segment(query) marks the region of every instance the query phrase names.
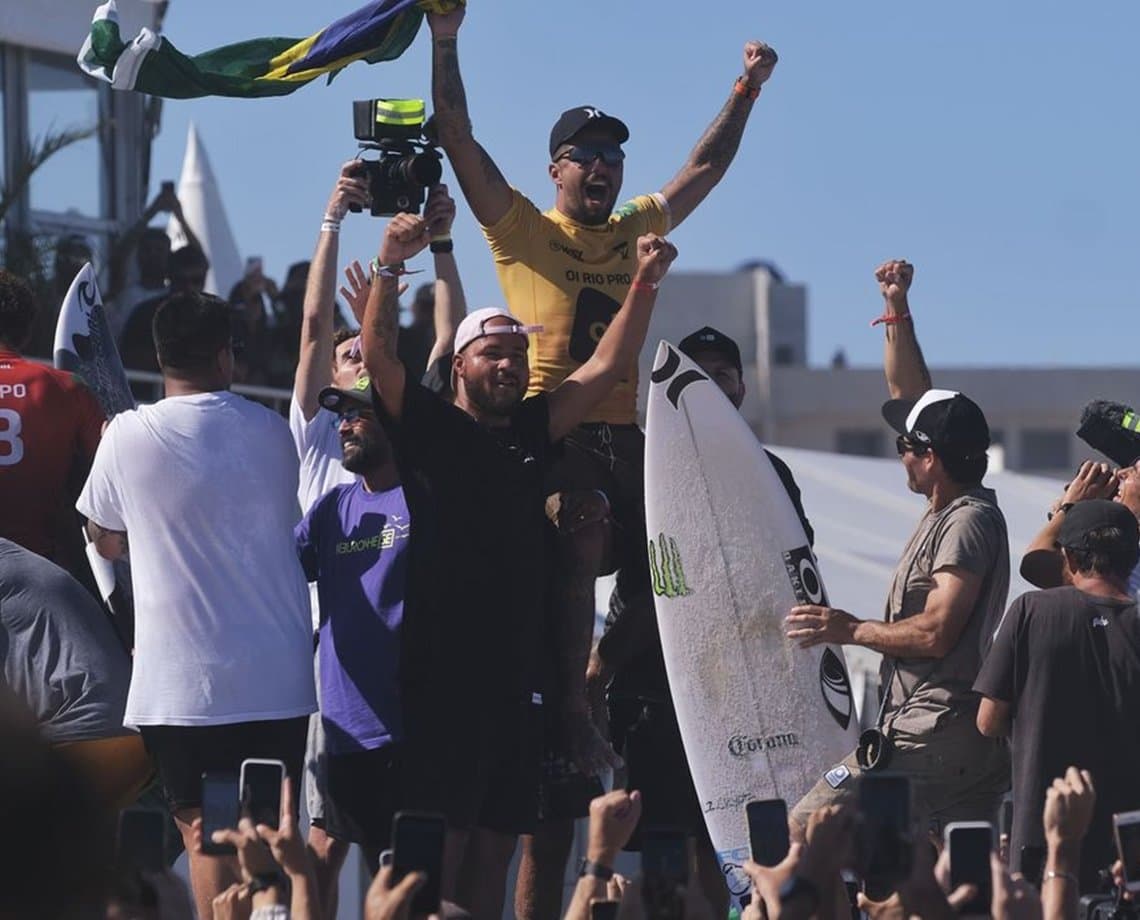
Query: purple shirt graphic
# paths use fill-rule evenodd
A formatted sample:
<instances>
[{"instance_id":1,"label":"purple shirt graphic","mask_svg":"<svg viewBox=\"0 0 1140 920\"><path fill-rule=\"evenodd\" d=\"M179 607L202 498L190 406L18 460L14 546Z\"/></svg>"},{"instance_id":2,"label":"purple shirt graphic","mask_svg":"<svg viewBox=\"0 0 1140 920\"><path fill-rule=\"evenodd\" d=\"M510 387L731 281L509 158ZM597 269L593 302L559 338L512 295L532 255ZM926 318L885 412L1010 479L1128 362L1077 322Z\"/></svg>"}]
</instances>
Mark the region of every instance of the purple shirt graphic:
<instances>
[{"instance_id":1,"label":"purple shirt graphic","mask_svg":"<svg viewBox=\"0 0 1140 920\"><path fill-rule=\"evenodd\" d=\"M401 486L373 494L359 481L335 487L315 503L295 530L300 558L307 577L317 583L321 614L318 653L320 657L321 713L330 755L377 749L401 738L402 727L398 680L399 651L410 534L410 516Z\"/></svg>"}]
</instances>

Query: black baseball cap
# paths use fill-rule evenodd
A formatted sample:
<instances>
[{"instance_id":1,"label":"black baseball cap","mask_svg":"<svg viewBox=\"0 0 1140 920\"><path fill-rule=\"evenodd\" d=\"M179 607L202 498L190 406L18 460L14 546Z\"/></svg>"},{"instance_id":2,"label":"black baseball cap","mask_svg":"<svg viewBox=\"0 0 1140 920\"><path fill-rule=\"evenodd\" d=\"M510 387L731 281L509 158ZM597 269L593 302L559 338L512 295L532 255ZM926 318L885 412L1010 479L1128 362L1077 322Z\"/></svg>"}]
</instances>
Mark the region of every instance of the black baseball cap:
<instances>
[{"instance_id":1,"label":"black baseball cap","mask_svg":"<svg viewBox=\"0 0 1140 920\"><path fill-rule=\"evenodd\" d=\"M599 108L592 106L580 106L563 112L551 130L549 151L552 159L560 146L567 142L587 126L600 128L611 133L618 144L624 144L629 138L629 128L620 120L603 112Z\"/></svg>"},{"instance_id":2,"label":"black baseball cap","mask_svg":"<svg viewBox=\"0 0 1140 920\"><path fill-rule=\"evenodd\" d=\"M334 413L339 414L350 408L362 408L369 409L373 408L371 379L368 375L361 375L350 388L343 389L330 386L322 389L318 395L318 402L320 406Z\"/></svg>"},{"instance_id":3,"label":"black baseball cap","mask_svg":"<svg viewBox=\"0 0 1140 920\"><path fill-rule=\"evenodd\" d=\"M936 452L964 459L970 459L984 455L990 445L990 434L987 421L979 406L960 392L936 389L932 389L925 392L918 400L892 399L883 404L882 416L893 429L916 443L931 446Z\"/></svg>"},{"instance_id":4,"label":"black baseball cap","mask_svg":"<svg viewBox=\"0 0 1140 920\"><path fill-rule=\"evenodd\" d=\"M1085 539L1090 532L1107 527L1115 527L1120 529L1124 535L1124 541L1134 548L1140 541L1140 527L1134 514L1125 506L1117 502L1097 499L1079 501L1063 513L1056 541L1060 546L1072 549L1084 549Z\"/></svg>"},{"instance_id":5,"label":"black baseball cap","mask_svg":"<svg viewBox=\"0 0 1140 920\"><path fill-rule=\"evenodd\" d=\"M735 341L718 330L710 326L705 326L682 339L677 348L687 356L694 359L698 353L709 352L718 353L729 359L740 373L743 374L741 357L739 347Z\"/></svg>"}]
</instances>

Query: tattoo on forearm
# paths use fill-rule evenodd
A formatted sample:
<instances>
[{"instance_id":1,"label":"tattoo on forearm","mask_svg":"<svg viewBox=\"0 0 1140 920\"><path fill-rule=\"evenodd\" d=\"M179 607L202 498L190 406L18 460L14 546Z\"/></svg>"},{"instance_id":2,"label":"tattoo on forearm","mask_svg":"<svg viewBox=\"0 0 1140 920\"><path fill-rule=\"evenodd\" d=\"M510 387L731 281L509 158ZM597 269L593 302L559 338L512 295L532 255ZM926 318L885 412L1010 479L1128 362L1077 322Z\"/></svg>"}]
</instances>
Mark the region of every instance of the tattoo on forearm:
<instances>
[{"instance_id":1,"label":"tattoo on forearm","mask_svg":"<svg viewBox=\"0 0 1140 920\"><path fill-rule=\"evenodd\" d=\"M395 280L380 279L380 304L372 318L372 331L387 359L397 360L398 315L399 311L398 286Z\"/></svg>"},{"instance_id":2,"label":"tattoo on forearm","mask_svg":"<svg viewBox=\"0 0 1140 920\"><path fill-rule=\"evenodd\" d=\"M437 117L453 123L457 120L467 121L467 103L459 67L456 38L449 38L436 41L435 62L435 71L433 77L433 93Z\"/></svg>"},{"instance_id":3,"label":"tattoo on forearm","mask_svg":"<svg viewBox=\"0 0 1140 920\"><path fill-rule=\"evenodd\" d=\"M750 103L742 97L734 95L726 104L697 144L691 159L693 165L699 167L708 166L723 172L729 167L739 147L750 109Z\"/></svg>"}]
</instances>

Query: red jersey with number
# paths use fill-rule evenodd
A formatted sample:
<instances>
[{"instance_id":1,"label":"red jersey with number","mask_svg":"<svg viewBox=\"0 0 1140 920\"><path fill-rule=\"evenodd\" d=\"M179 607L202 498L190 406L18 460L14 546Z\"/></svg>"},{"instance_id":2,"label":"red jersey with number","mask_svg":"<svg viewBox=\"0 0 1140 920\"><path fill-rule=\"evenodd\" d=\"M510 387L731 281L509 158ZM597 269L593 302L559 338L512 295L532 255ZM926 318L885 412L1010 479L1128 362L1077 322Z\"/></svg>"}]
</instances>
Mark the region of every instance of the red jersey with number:
<instances>
[{"instance_id":1,"label":"red jersey with number","mask_svg":"<svg viewBox=\"0 0 1140 920\"><path fill-rule=\"evenodd\" d=\"M56 534L67 513L74 515L74 503L98 446L104 415L90 390L71 375L0 349L0 535L50 559L56 556Z\"/></svg>"}]
</instances>

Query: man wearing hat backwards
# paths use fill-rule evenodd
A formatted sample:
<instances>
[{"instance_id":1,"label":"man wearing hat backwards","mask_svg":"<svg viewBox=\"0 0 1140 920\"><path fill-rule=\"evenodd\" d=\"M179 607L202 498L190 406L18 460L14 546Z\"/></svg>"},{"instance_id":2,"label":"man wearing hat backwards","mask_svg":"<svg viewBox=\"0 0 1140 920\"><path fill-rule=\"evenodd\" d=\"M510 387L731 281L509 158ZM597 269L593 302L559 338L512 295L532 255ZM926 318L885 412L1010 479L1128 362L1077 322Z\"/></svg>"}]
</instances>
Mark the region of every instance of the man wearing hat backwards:
<instances>
[{"instance_id":1,"label":"man wearing hat backwards","mask_svg":"<svg viewBox=\"0 0 1140 920\"><path fill-rule=\"evenodd\" d=\"M1140 556L1140 532L1135 515L1121 503L1092 498L1078 502L1063 515L1056 537L1069 585L1023 594L1010 605L974 687L983 697L977 715L977 727L988 736L1012 736L1014 812L1010 851L1013 871L1020 869L1022 846L1046 846L1040 815L1050 783L1073 764L1090 772L1096 788L1095 812L1077 863L1047 866L1061 878L1049 884L1072 884L1072 876L1079 876L1081 892L1094 890L1098 871L1114 861L1112 814L1140 808L1140 793L1135 778L1140 748L1140 619L1127 579Z\"/></svg>"},{"instance_id":2,"label":"man wearing hat backwards","mask_svg":"<svg viewBox=\"0 0 1140 920\"><path fill-rule=\"evenodd\" d=\"M928 498L928 505L895 570L883 619L861 619L843 610L813 605L795 606L787 618L787 636L805 648L824 643L862 646L882 653L881 684L884 700L877 727L885 739L877 768L905 774L911 779L916 816L934 829L956 820L991 820L1002 793L1008 788L1008 757L1000 741L983 737L974 725L978 702L972 688L1005 604L1009 580L1008 537L994 492L980 484L987 467L989 429L981 408L961 393L933 388L914 331L907 296L914 270L907 262L891 261L876 272L887 310L879 321L887 328L885 367L891 398L882 408L884 419L898 432L897 449L910 489ZM803 830L811 812L822 805L852 800L862 774L876 757L861 738L860 749L829 771L793 810L792 819Z\"/></svg>"}]
</instances>

